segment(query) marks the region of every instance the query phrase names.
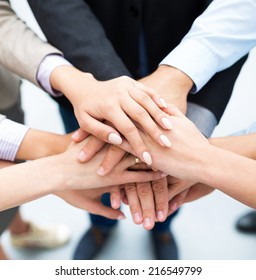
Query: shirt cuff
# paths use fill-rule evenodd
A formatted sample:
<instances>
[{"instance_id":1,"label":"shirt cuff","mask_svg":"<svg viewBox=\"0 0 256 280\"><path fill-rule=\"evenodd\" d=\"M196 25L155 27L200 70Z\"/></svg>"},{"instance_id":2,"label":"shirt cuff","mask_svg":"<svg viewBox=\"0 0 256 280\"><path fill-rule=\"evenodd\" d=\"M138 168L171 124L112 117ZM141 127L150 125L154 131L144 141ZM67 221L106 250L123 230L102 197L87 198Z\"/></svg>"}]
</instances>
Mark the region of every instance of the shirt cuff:
<instances>
[{"instance_id":1,"label":"shirt cuff","mask_svg":"<svg viewBox=\"0 0 256 280\"><path fill-rule=\"evenodd\" d=\"M50 77L53 70L57 67L67 65L71 65L67 60L60 55L56 54L51 54L46 56L40 64L38 69L37 76L37 80L40 86L47 92L53 96L60 96L63 94L59 92L54 90L51 85L50 81Z\"/></svg>"},{"instance_id":2,"label":"shirt cuff","mask_svg":"<svg viewBox=\"0 0 256 280\"><path fill-rule=\"evenodd\" d=\"M29 128L24 125L17 123L7 119L3 119L0 123L0 158L4 160L13 161L14 161L19 148Z\"/></svg>"},{"instance_id":3,"label":"shirt cuff","mask_svg":"<svg viewBox=\"0 0 256 280\"><path fill-rule=\"evenodd\" d=\"M194 93L200 90L211 78L218 70L218 63L219 59L214 55L208 47L196 40L189 39L184 41L183 41L168 55L162 60L160 64L168 65L176 68L180 70L190 77L193 80L194 84L193 88L191 89L191 93Z\"/></svg>"}]
</instances>

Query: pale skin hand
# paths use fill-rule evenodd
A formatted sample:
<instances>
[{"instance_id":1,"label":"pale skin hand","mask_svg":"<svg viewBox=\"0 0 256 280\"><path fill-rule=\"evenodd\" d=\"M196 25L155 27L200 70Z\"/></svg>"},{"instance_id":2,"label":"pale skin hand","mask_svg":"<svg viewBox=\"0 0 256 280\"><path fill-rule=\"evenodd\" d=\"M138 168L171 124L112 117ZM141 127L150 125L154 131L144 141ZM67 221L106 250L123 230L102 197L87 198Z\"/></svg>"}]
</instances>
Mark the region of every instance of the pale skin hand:
<instances>
[{"instance_id":1,"label":"pale skin hand","mask_svg":"<svg viewBox=\"0 0 256 280\"><path fill-rule=\"evenodd\" d=\"M91 75L80 71L70 66L62 66L56 68L51 75L51 83L54 88L64 93L73 105L75 114L82 130L89 132L105 142L111 143L117 145L121 144L122 140L119 132L125 137L134 149L139 158L149 164L153 161L148 151L139 134L138 130L133 122L139 123L144 130L159 144L163 146L168 145L168 140L156 124L157 123L164 129L169 129L170 124L168 119L168 115L161 110L165 107L165 102L157 95L155 90L151 89L136 81L128 77L122 77L103 82L98 81ZM112 125L112 127L103 123L105 121L109 121ZM83 160L82 153L79 160ZM84 162L88 159L84 155Z\"/></svg>"},{"instance_id":2,"label":"pale skin hand","mask_svg":"<svg viewBox=\"0 0 256 280\"><path fill-rule=\"evenodd\" d=\"M109 193L111 190L112 189L109 187L97 189L77 190L69 190L53 193L64 200L71 205L89 212L96 215L100 215L110 219L116 219L121 220L125 219L125 216L120 210L111 208L111 207L104 206L100 200L102 195L105 193Z\"/></svg>"},{"instance_id":3,"label":"pale skin hand","mask_svg":"<svg viewBox=\"0 0 256 280\"><path fill-rule=\"evenodd\" d=\"M106 176L102 177L96 174L96 170L100 162L104 156L104 149L99 153L90 161L84 164L78 162L76 159L77 152L85 142L72 146L68 151L61 154L31 161L6 168L0 169L0 210L2 210L22 204L54 192L78 189L87 189L93 187L104 187L112 185L114 181L120 184L134 182L140 182L161 179L164 175L160 172L140 172L128 171L127 168L134 164L134 156L127 157L111 172Z\"/></svg>"}]
</instances>

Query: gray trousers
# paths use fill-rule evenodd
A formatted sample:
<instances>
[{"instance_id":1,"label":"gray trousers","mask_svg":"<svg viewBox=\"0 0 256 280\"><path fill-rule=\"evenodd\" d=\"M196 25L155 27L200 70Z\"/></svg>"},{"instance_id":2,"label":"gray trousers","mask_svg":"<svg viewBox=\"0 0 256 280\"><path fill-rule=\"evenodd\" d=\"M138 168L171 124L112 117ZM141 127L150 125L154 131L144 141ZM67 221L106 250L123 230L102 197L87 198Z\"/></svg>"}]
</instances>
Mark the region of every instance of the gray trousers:
<instances>
[{"instance_id":1,"label":"gray trousers","mask_svg":"<svg viewBox=\"0 0 256 280\"><path fill-rule=\"evenodd\" d=\"M0 113L7 116L10 119L20 123L24 123L24 113L21 106L20 91L20 81L16 78L9 72L0 66L0 98L1 102ZM6 230L16 214L18 210L18 206L14 208L10 209L0 212L0 235Z\"/></svg>"}]
</instances>

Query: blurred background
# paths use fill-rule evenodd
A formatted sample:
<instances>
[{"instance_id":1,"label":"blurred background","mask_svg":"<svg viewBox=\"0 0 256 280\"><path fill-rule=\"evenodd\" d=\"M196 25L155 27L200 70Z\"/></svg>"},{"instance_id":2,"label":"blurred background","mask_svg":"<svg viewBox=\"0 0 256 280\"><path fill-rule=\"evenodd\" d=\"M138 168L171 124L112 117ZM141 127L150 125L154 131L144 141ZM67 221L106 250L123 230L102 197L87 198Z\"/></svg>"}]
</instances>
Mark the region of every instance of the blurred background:
<instances>
[{"instance_id":1,"label":"blurred background","mask_svg":"<svg viewBox=\"0 0 256 280\"><path fill-rule=\"evenodd\" d=\"M215 191L210 196L184 206L173 222L172 229L175 235L181 259L193 259L197 260L208 259L256 259L256 234L246 234L238 232L235 227L236 220L251 209L219 192ZM15 249L11 246L7 232L3 234L1 241L10 258L15 259L71 259L75 247L81 236L89 226L89 220L87 214L83 211L70 206L61 200L53 196L49 196L21 206L22 215L27 219L40 224L51 224L62 223L67 225L72 233L71 241L66 245L60 248L52 250L21 250ZM214 136L224 136L245 128L256 120L256 78L255 74L256 64L256 50L253 50L236 83L232 98L220 123L214 132ZM152 253L149 235L142 227L133 224L127 207L122 208L127 216L125 221L120 222L104 250L99 256L99 259L152 259ZM22 85L22 101L26 116L26 124L31 127L63 134L64 130L57 106L44 92L25 80ZM25 0L11 0L13 6L18 14L40 37L44 38ZM237 170L237 180L243 180Z\"/></svg>"}]
</instances>

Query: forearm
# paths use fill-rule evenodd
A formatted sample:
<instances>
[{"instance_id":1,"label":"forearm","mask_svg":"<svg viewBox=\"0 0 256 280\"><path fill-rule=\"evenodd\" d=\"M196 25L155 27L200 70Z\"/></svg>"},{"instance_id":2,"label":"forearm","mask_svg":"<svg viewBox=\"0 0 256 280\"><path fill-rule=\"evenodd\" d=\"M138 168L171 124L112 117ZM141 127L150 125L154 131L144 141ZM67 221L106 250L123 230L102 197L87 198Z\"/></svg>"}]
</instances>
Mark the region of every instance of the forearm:
<instances>
[{"instance_id":1,"label":"forearm","mask_svg":"<svg viewBox=\"0 0 256 280\"><path fill-rule=\"evenodd\" d=\"M256 207L256 190L255 186L256 176L256 163L255 161L242 156L236 154L213 146L209 146L208 150L203 152L201 156L201 163L197 170L198 177L198 181L218 189L223 192L237 200L251 207Z\"/></svg>"},{"instance_id":2,"label":"forearm","mask_svg":"<svg viewBox=\"0 0 256 280\"><path fill-rule=\"evenodd\" d=\"M59 162L56 157L51 157L42 159L25 163L14 165L10 167L4 168L0 170L0 211L13 207L38 198L51 193L60 189L65 183L64 176L65 172L59 172L61 171L59 167L60 166Z\"/></svg>"},{"instance_id":3,"label":"forearm","mask_svg":"<svg viewBox=\"0 0 256 280\"><path fill-rule=\"evenodd\" d=\"M219 138L210 138L209 141L211 144L217 147L222 148L241 155L252 159L256 159L256 145L255 147L256 139L256 134L254 133L255 134L250 134L239 136L217 137Z\"/></svg>"},{"instance_id":4,"label":"forearm","mask_svg":"<svg viewBox=\"0 0 256 280\"><path fill-rule=\"evenodd\" d=\"M66 136L61 135L43 131L33 129L29 129L22 142L16 155L16 159L21 160L32 160L53 155L58 154L64 152L67 148L71 141L68 135Z\"/></svg>"},{"instance_id":5,"label":"forearm","mask_svg":"<svg viewBox=\"0 0 256 280\"><path fill-rule=\"evenodd\" d=\"M0 1L0 35L1 41L0 62L7 68L21 77L29 80L35 84L37 84L36 75L39 65L46 55L53 53L61 54L61 52L55 48L39 39L35 33L26 26L26 24L19 19L11 8L9 3L6 1Z\"/></svg>"}]
</instances>

